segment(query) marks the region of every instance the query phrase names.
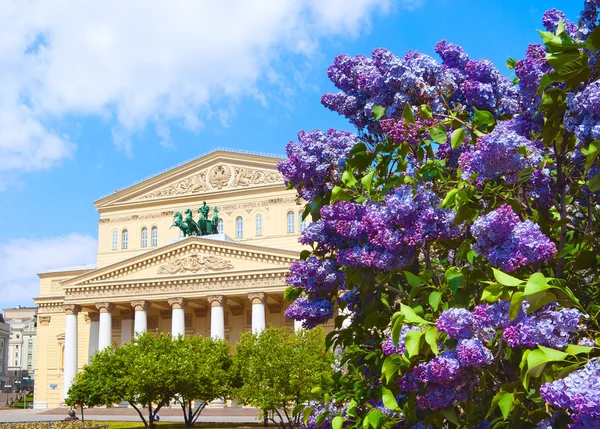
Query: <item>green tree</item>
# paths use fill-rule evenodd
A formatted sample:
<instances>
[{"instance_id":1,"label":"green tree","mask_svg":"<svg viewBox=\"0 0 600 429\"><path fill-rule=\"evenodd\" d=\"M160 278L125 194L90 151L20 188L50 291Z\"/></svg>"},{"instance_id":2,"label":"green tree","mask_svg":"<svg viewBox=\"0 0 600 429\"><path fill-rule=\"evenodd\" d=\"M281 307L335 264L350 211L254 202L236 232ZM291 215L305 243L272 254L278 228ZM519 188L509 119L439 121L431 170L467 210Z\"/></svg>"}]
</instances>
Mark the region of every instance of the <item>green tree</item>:
<instances>
[{"instance_id":1,"label":"green tree","mask_svg":"<svg viewBox=\"0 0 600 429\"><path fill-rule=\"evenodd\" d=\"M225 341L206 337L194 336L184 336L175 340L173 346L174 352L172 361L174 381L175 398L182 407L186 427L192 427L208 402L227 395L229 382L229 370L231 366L230 347ZM200 405L193 409L192 405L193 401L200 401Z\"/></svg>"},{"instance_id":2,"label":"green tree","mask_svg":"<svg viewBox=\"0 0 600 429\"><path fill-rule=\"evenodd\" d=\"M292 428L298 425L301 416L293 411L311 398L311 390L323 380L329 378L332 372L333 355L326 351L324 342L325 334L322 329L292 333L283 328L278 329L270 328L259 334L246 333L242 335L240 341L236 346L236 353L234 357L234 372L241 385L232 391L233 397L237 398L242 404L257 407L274 423L282 429Z\"/></svg>"}]
</instances>

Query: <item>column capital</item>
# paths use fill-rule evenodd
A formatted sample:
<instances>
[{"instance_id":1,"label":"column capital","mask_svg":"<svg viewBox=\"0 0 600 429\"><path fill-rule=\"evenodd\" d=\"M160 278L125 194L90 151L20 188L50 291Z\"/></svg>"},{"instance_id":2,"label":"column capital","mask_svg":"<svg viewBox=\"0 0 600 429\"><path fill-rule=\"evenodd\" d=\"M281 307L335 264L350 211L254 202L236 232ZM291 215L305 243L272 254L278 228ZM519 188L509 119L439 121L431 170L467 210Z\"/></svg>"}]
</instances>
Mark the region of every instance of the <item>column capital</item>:
<instances>
[{"instance_id":1,"label":"column capital","mask_svg":"<svg viewBox=\"0 0 600 429\"><path fill-rule=\"evenodd\" d=\"M266 300L266 294L262 292L250 292L252 293L248 293L248 298L250 299L252 304L264 304Z\"/></svg>"},{"instance_id":2,"label":"column capital","mask_svg":"<svg viewBox=\"0 0 600 429\"><path fill-rule=\"evenodd\" d=\"M124 320L129 320L133 319L133 310L121 310L120 313L121 319Z\"/></svg>"},{"instance_id":3,"label":"column capital","mask_svg":"<svg viewBox=\"0 0 600 429\"><path fill-rule=\"evenodd\" d=\"M131 305L135 311L147 311L150 305L149 301L143 300L137 300L131 302Z\"/></svg>"},{"instance_id":4,"label":"column capital","mask_svg":"<svg viewBox=\"0 0 600 429\"><path fill-rule=\"evenodd\" d=\"M222 306L224 306L226 301L226 297L223 295L211 295L206 297L211 307Z\"/></svg>"},{"instance_id":5,"label":"column capital","mask_svg":"<svg viewBox=\"0 0 600 429\"><path fill-rule=\"evenodd\" d=\"M96 307L99 311L101 313L111 313L114 308L114 306L112 303L108 302L103 302L99 303L96 303Z\"/></svg>"},{"instance_id":6,"label":"column capital","mask_svg":"<svg viewBox=\"0 0 600 429\"><path fill-rule=\"evenodd\" d=\"M77 315L77 314L81 309L82 308L78 305L74 304L64 304L62 307L66 314L69 315Z\"/></svg>"},{"instance_id":7,"label":"column capital","mask_svg":"<svg viewBox=\"0 0 600 429\"><path fill-rule=\"evenodd\" d=\"M172 297L174 298L169 298L167 301L172 308L175 309L183 309L187 305L187 301L184 298L180 297Z\"/></svg>"}]
</instances>

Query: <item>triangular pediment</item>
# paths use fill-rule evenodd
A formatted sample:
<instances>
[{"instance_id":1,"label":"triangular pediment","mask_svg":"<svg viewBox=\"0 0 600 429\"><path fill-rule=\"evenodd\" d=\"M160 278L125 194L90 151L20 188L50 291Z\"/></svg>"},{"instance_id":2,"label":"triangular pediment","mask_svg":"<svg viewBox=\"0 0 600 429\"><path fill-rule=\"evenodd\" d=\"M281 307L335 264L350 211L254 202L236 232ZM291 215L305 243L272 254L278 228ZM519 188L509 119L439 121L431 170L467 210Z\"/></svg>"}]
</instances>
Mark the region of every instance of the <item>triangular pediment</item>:
<instances>
[{"instance_id":1,"label":"triangular pediment","mask_svg":"<svg viewBox=\"0 0 600 429\"><path fill-rule=\"evenodd\" d=\"M284 187L284 179L277 169L277 163L283 159L278 157L221 150L217 150L209 154L195 159L105 197L95 202L96 207L100 209L127 204L137 204L160 200L174 200L188 198L192 196L207 196L233 191L245 190L250 188L273 187Z\"/></svg>"},{"instance_id":2,"label":"triangular pediment","mask_svg":"<svg viewBox=\"0 0 600 429\"><path fill-rule=\"evenodd\" d=\"M132 258L87 273L70 279L63 282L63 286L67 288L124 282L134 282L155 281L159 279L168 279L197 278L210 276L233 275L245 275L250 273L282 271L286 271L291 263L300 255L296 252L199 237L189 237L179 241Z\"/></svg>"}]
</instances>

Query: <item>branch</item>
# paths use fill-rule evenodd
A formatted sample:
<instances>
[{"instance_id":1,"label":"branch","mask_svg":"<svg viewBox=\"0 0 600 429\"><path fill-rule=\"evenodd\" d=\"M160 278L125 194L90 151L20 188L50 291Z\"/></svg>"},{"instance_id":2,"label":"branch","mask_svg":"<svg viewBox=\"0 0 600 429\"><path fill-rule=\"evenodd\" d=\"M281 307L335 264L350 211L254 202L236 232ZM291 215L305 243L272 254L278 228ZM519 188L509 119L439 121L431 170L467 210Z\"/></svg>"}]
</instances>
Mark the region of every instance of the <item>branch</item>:
<instances>
[{"instance_id":1,"label":"branch","mask_svg":"<svg viewBox=\"0 0 600 429\"><path fill-rule=\"evenodd\" d=\"M136 411L142 420L144 424L145 428L146 427L148 426L147 422L145 418L138 407L132 402L130 402L130 404Z\"/></svg>"}]
</instances>

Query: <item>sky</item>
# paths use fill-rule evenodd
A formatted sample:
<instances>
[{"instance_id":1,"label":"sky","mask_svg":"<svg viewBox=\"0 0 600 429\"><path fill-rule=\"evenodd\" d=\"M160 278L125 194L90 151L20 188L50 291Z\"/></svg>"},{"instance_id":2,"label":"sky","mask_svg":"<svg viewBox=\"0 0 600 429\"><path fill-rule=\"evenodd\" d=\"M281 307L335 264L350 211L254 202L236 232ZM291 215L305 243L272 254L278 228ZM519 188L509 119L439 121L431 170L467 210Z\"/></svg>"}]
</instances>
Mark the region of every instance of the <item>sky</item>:
<instances>
[{"instance_id":1,"label":"sky","mask_svg":"<svg viewBox=\"0 0 600 429\"><path fill-rule=\"evenodd\" d=\"M584 1L574 0L253 0L183 0L176 2L149 0L82 2L74 0L44 1L2 0L0 19L0 237L0 308L32 304L40 286L36 274L49 269L95 262L98 215L92 201L218 147L282 154L299 130L326 129L352 129L345 119L321 106L320 94L335 90L325 72L337 54L368 55L374 48L385 47L400 56L413 49L435 56L434 45L442 38L463 46L472 59L489 58L507 75L506 58L522 58L528 43L538 42L543 11L552 8L562 9L575 22Z\"/></svg>"}]
</instances>

